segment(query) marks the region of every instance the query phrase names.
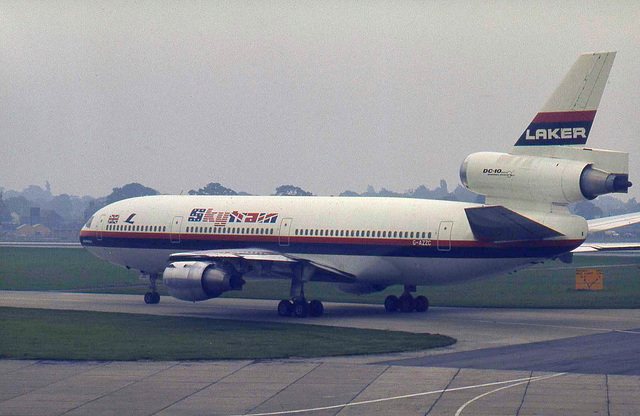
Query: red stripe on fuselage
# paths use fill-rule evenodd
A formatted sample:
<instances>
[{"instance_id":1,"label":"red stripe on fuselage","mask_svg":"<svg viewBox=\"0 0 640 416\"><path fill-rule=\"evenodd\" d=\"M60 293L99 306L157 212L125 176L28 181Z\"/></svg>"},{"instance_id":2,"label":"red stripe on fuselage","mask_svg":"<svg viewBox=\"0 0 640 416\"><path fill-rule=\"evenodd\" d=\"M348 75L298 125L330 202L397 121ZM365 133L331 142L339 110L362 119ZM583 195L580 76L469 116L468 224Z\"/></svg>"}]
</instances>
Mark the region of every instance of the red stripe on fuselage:
<instances>
[{"instance_id":1,"label":"red stripe on fuselage","mask_svg":"<svg viewBox=\"0 0 640 416\"><path fill-rule=\"evenodd\" d=\"M325 244L407 246L431 248L437 247L438 240L413 239L373 238L297 236L289 236L289 244ZM583 240L547 240L503 242L493 243L474 240L451 240L451 248L518 248L529 247L533 248L552 247L567 247L572 249L582 244ZM254 243L267 242L278 242L279 235L251 235L182 233L179 240L198 241L226 241L245 242L249 245ZM102 238L116 238L124 240L131 239L146 239L169 240L171 234L164 232L152 233L134 232L102 231ZM98 237L97 231L81 230L80 237ZM428 240L431 244L423 244ZM448 245L446 240L444 244Z\"/></svg>"},{"instance_id":2,"label":"red stripe on fuselage","mask_svg":"<svg viewBox=\"0 0 640 416\"><path fill-rule=\"evenodd\" d=\"M537 114L531 123L555 123L572 122L593 121L595 117L596 112L594 109L589 111L580 111L558 112L541 112Z\"/></svg>"}]
</instances>

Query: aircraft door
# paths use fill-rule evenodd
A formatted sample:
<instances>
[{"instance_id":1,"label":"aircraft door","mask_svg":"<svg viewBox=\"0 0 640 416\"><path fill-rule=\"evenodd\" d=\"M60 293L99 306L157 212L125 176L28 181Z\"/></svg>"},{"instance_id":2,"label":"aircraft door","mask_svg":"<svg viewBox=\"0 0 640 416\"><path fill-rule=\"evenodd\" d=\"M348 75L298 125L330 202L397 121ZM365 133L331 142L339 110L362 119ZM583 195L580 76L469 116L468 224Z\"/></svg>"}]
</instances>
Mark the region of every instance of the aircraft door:
<instances>
[{"instance_id":1,"label":"aircraft door","mask_svg":"<svg viewBox=\"0 0 640 416\"><path fill-rule=\"evenodd\" d=\"M437 247L439 251L451 251L451 236L452 232L453 222L449 221L442 221L439 226L438 235Z\"/></svg>"},{"instance_id":2,"label":"aircraft door","mask_svg":"<svg viewBox=\"0 0 640 416\"><path fill-rule=\"evenodd\" d=\"M290 230L292 222L292 218L284 218L281 223L281 224L279 232L279 245L282 246L289 246L290 244Z\"/></svg>"},{"instance_id":3,"label":"aircraft door","mask_svg":"<svg viewBox=\"0 0 640 416\"><path fill-rule=\"evenodd\" d=\"M170 235L170 239L171 243L180 243L180 238L181 228L183 217L181 216L176 216L173 220L171 226Z\"/></svg>"},{"instance_id":4,"label":"aircraft door","mask_svg":"<svg viewBox=\"0 0 640 416\"><path fill-rule=\"evenodd\" d=\"M105 220L106 214L102 214L99 219L97 226L97 239L98 241L102 241L103 237L103 231L105 227Z\"/></svg>"}]
</instances>

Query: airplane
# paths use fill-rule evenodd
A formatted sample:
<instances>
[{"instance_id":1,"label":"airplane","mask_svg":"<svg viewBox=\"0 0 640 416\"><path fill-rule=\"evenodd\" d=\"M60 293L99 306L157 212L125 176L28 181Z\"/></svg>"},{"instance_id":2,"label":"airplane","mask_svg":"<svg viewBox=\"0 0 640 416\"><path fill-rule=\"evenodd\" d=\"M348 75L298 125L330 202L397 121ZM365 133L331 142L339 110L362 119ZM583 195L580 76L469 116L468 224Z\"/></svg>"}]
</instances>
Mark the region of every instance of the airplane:
<instances>
[{"instance_id":1,"label":"airplane","mask_svg":"<svg viewBox=\"0 0 640 416\"><path fill-rule=\"evenodd\" d=\"M430 306L426 296L412 297L418 286L449 285L510 272L551 259L570 262L573 252L599 251L603 246L583 244L589 233L640 222L640 213L588 221L569 212L568 203L595 199L598 195L629 192L628 154L585 147L616 52L581 54L560 84L508 153L482 152L469 155L460 166L461 183L470 190L485 197L484 204L407 198L361 197L209 196L165 195L138 197L115 202L97 211L80 231L80 242L89 252L111 263L140 271L150 282L150 291L143 296L146 303L159 303L156 281L161 278L171 297L193 302L214 298L229 290L241 290L247 282L264 279L285 279L291 281L289 297L278 304L279 316L321 316L325 308L320 300L306 300L303 285L313 281L331 282L344 293L360 294L379 292L392 285L404 285L401 296L389 295L383 304L388 311L425 312Z\"/></svg>"}]
</instances>

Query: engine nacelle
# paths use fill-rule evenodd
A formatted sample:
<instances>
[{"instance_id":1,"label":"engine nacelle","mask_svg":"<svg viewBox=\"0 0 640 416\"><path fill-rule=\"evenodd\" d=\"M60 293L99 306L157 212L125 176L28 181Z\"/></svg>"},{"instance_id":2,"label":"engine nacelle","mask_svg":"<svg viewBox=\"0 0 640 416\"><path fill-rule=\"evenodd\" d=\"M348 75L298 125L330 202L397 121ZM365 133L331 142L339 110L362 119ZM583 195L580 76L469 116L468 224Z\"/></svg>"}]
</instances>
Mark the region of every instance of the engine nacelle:
<instances>
[{"instance_id":1,"label":"engine nacelle","mask_svg":"<svg viewBox=\"0 0 640 416\"><path fill-rule=\"evenodd\" d=\"M567 203L593 199L599 195L616 192L626 193L631 184L628 180L628 174L610 173L596 168L588 161L571 160L554 158L489 152L480 152L468 156L462 164L460 170L460 175L463 185L470 190L482 195L493 197L554 203Z\"/></svg>"},{"instance_id":2,"label":"engine nacelle","mask_svg":"<svg viewBox=\"0 0 640 416\"><path fill-rule=\"evenodd\" d=\"M163 274L163 283L167 288L170 295L178 299L189 301L197 301L204 300L220 296L223 293L230 290L241 290L245 282L241 277L233 273L232 269L218 266L215 264L203 262L174 262L167 267Z\"/></svg>"},{"instance_id":3,"label":"engine nacelle","mask_svg":"<svg viewBox=\"0 0 640 416\"><path fill-rule=\"evenodd\" d=\"M387 286L374 284L362 283L335 283L334 287L343 293L360 295L361 294L366 294L379 292L385 290Z\"/></svg>"}]
</instances>

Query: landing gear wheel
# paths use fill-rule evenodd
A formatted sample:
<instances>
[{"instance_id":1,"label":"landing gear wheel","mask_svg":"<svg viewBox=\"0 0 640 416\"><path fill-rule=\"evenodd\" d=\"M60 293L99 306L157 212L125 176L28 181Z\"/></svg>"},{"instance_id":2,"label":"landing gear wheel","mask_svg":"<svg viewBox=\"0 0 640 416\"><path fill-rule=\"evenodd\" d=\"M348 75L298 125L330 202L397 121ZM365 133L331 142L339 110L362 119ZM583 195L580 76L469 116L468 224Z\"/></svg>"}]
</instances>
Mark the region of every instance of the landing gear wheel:
<instances>
[{"instance_id":1,"label":"landing gear wheel","mask_svg":"<svg viewBox=\"0 0 640 416\"><path fill-rule=\"evenodd\" d=\"M399 298L400 307L399 305L399 307L401 312L407 313L412 312L415 308L415 302L414 298L410 295L404 295Z\"/></svg>"},{"instance_id":2,"label":"landing gear wheel","mask_svg":"<svg viewBox=\"0 0 640 416\"><path fill-rule=\"evenodd\" d=\"M308 314L308 305L305 299L298 299L293 302L293 312L296 317L306 317Z\"/></svg>"},{"instance_id":3,"label":"landing gear wheel","mask_svg":"<svg viewBox=\"0 0 640 416\"><path fill-rule=\"evenodd\" d=\"M144 296L144 300L146 304L158 304L160 301L160 295L156 292L147 292Z\"/></svg>"},{"instance_id":4,"label":"landing gear wheel","mask_svg":"<svg viewBox=\"0 0 640 416\"><path fill-rule=\"evenodd\" d=\"M386 298L384 303L385 309L389 312L395 312L398 310L399 306L399 300L395 295L391 295Z\"/></svg>"},{"instance_id":5,"label":"landing gear wheel","mask_svg":"<svg viewBox=\"0 0 640 416\"><path fill-rule=\"evenodd\" d=\"M427 311L429 307L429 303L428 299L424 296L419 296L415 298L415 308L416 312L425 312Z\"/></svg>"},{"instance_id":6,"label":"landing gear wheel","mask_svg":"<svg viewBox=\"0 0 640 416\"><path fill-rule=\"evenodd\" d=\"M324 308L322 302L318 300L313 300L309 302L308 307L308 311L310 316L314 317L318 317L322 315L324 311Z\"/></svg>"},{"instance_id":7,"label":"landing gear wheel","mask_svg":"<svg viewBox=\"0 0 640 416\"><path fill-rule=\"evenodd\" d=\"M293 311L293 307L292 303L288 300L281 300L278 305L278 315L287 317L291 315Z\"/></svg>"},{"instance_id":8,"label":"landing gear wheel","mask_svg":"<svg viewBox=\"0 0 640 416\"><path fill-rule=\"evenodd\" d=\"M144 300L146 304L153 304L154 297L152 292L147 292L144 296Z\"/></svg>"}]
</instances>

